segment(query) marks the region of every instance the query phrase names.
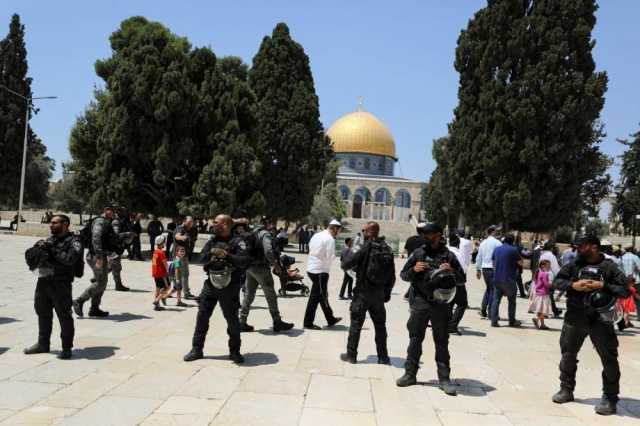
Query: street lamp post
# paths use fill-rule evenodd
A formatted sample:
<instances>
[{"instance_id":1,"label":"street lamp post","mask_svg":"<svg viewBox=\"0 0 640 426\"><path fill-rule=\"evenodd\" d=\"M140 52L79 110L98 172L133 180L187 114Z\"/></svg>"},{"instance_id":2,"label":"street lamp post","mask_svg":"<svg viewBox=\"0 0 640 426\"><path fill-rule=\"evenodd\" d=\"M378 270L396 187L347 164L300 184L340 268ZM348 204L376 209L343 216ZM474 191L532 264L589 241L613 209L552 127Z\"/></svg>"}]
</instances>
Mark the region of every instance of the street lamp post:
<instances>
[{"instance_id":1,"label":"street lamp post","mask_svg":"<svg viewBox=\"0 0 640 426\"><path fill-rule=\"evenodd\" d=\"M47 99L57 99L57 96L33 97L26 97L14 91L3 85L0 86L9 92L23 99L26 103L25 124L22 161L21 176L19 195L19 203L16 224L16 232L17 232L21 220L22 214L24 192L27 154L28 134L28 126L32 101L34 100Z\"/></svg>"}]
</instances>

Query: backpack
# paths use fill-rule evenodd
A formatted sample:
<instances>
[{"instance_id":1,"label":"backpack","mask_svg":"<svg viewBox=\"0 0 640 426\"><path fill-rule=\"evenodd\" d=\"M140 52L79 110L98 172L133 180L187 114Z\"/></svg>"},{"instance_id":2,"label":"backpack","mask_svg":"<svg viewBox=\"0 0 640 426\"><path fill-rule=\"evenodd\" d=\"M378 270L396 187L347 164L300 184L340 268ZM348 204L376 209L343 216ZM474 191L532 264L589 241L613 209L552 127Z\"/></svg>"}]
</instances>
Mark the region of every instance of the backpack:
<instances>
[{"instance_id":1,"label":"backpack","mask_svg":"<svg viewBox=\"0 0 640 426\"><path fill-rule=\"evenodd\" d=\"M84 257L84 248L85 246L82 240L82 236L77 234L73 236L74 240L78 240L82 245L81 255L80 256L73 265L73 276L76 278L82 278L84 273L84 264L85 266Z\"/></svg>"},{"instance_id":2,"label":"backpack","mask_svg":"<svg viewBox=\"0 0 640 426\"><path fill-rule=\"evenodd\" d=\"M376 242L372 242L369 249L368 258L365 269L365 275L368 282L378 286L388 286L394 281L395 275L394 255L390 246L383 241Z\"/></svg>"},{"instance_id":3,"label":"backpack","mask_svg":"<svg viewBox=\"0 0 640 426\"><path fill-rule=\"evenodd\" d=\"M93 223L95 219L95 217L89 221L82 227L77 235L80 241L84 248L91 248L92 231L91 233Z\"/></svg>"}]
</instances>

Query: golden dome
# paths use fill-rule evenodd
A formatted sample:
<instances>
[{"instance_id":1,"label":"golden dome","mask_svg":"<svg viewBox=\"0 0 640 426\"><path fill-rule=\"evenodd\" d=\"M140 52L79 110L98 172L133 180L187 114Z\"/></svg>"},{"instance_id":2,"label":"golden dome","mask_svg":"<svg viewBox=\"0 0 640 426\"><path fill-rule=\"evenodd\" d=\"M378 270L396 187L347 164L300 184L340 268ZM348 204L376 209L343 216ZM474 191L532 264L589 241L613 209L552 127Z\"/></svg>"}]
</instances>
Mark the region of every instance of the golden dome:
<instances>
[{"instance_id":1,"label":"golden dome","mask_svg":"<svg viewBox=\"0 0 640 426\"><path fill-rule=\"evenodd\" d=\"M364 111L356 111L340 118L328 129L327 134L333 142L334 153L361 153L385 156L396 158L395 145L394 139L386 126L377 118L374 115Z\"/></svg>"}]
</instances>

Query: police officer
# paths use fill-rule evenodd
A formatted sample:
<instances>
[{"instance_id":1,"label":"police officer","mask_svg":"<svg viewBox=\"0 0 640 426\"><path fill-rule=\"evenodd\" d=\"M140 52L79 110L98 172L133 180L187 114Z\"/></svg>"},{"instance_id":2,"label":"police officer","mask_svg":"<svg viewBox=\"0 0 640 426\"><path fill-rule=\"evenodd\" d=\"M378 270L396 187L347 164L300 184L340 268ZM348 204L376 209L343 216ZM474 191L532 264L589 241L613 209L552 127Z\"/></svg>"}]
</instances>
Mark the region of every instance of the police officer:
<instances>
[{"instance_id":1,"label":"police officer","mask_svg":"<svg viewBox=\"0 0 640 426\"><path fill-rule=\"evenodd\" d=\"M342 268L346 270L356 269L356 283L350 308L351 319L347 344L347 352L340 355L341 360L354 364L357 362L357 351L361 332L367 311L374 323L375 333L375 340L378 359L378 364L390 364L387 347L386 314L384 304L390 300L391 292L396 280L393 252L379 234L380 228L378 223L371 221L365 225L363 232L364 242L361 250L351 255L342 262Z\"/></svg>"},{"instance_id":2,"label":"police officer","mask_svg":"<svg viewBox=\"0 0 640 426\"><path fill-rule=\"evenodd\" d=\"M626 298L629 294L624 274L612 260L606 258L600 250L600 241L598 237L591 235L579 237L576 243L578 255L572 262L563 266L553 281L553 288L567 293L567 309L560 338L560 344L562 356L559 364L561 388L553 397L553 401L560 404L575 400L573 393L576 384L577 356L588 334L603 364L603 397L595 409L596 413L603 415L615 414L618 400L620 375L618 359L618 342L612 320L604 318L589 303L593 296L603 296L612 299L611 308L615 310L615 298Z\"/></svg>"},{"instance_id":3,"label":"police officer","mask_svg":"<svg viewBox=\"0 0 640 426\"><path fill-rule=\"evenodd\" d=\"M86 259L87 263L91 268L94 275L89 286L73 303L73 310L79 317L83 317L83 305L87 300L91 299L91 307L89 311L89 316L94 317L104 317L110 314L106 311L101 311L100 306L102 297L107 285L108 279L108 256L115 254L122 255L122 250L117 235L111 223L114 217L114 208L108 205L103 211L103 215L94 219L88 226L90 226L90 239Z\"/></svg>"},{"instance_id":4,"label":"police officer","mask_svg":"<svg viewBox=\"0 0 640 426\"><path fill-rule=\"evenodd\" d=\"M126 217L126 213L123 208L119 208L114 219L112 220L111 225L114 231L119 238L124 240L131 241L134 237L134 233L130 232L128 223L128 220L124 219ZM109 269L112 274L115 285L115 291L128 291L131 289L123 285L121 275L122 268L121 261L121 255L115 252L113 252L108 255L108 265Z\"/></svg>"},{"instance_id":5,"label":"police officer","mask_svg":"<svg viewBox=\"0 0 640 426\"><path fill-rule=\"evenodd\" d=\"M52 329L53 311L54 309L59 321L61 330L62 350L57 357L61 359L69 359L72 355L74 332L74 325L71 312L72 300L72 282L74 278L74 268L78 262L82 262L83 247L78 237L69 232L70 219L64 215L54 215L50 223L51 237L36 243L34 249L44 254L43 261L39 266L39 276L36 287L34 299L35 310L38 316L39 329L38 342L29 348L24 349L24 354L48 353L50 349L50 340Z\"/></svg>"},{"instance_id":6,"label":"police officer","mask_svg":"<svg viewBox=\"0 0 640 426\"><path fill-rule=\"evenodd\" d=\"M407 261L400 275L402 279L411 283L412 291L410 298L410 317L407 324L410 339L405 366L405 374L397 380L397 385L401 387L417 384L416 377L422 351L422 346L428 322L431 321L435 346L435 357L440 387L447 395L457 395L455 387L450 380L450 357L448 348L449 334L448 329L450 317L450 309L448 305L455 294L456 283L464 281L464 272L455 255L445 245L442 236L442 226L429 222L424 229L426 243L420 248L416 249Z\"/></svg>"},{"instance_id":7,"label":"police officer","mask_svg":"<svg viewBox=\"0 0 640 426\"><path fill-rule=\"evenodd\" d=\"M229 215L218 215L214 220L213 225L215 234L208 240L202 250L201 259L208 277L205 281L199 299L199 305L191 351L184 356L184 361L192 361L203 358L203 349L207 332L209 328L209 320L217 303L219 303L227 323L227 332L229 336L229 345L230 359L237 364L244 362L244 358L240 353L240 324L238 314L238 294L242 285L242 270L247 268L251 262L246 243L243 239L232 234L233 220Z\"/></svg>"},{"instance_id":8,"label":"police officer","mask_svg":"<svg viewBox=\"0 0 640 426\"><path fill-rule=\"evenodd\" d=\"M240 321L241 331L246 332L254 331L254 327L247 323L249 312L255 296L258 285L262 288L273 322L273 331L278 332L290 330L295 324L282 321L278 307L277 296L275 291L273 278L270 270L276 263L278 259L278 253L274 248L272 232L274 228L273 222L268 217L262 217L262 226L249 235L251 243L250 249L252 260L250 265L246 272L246 289L240 314Z\"/></svg>"}]
</instances>

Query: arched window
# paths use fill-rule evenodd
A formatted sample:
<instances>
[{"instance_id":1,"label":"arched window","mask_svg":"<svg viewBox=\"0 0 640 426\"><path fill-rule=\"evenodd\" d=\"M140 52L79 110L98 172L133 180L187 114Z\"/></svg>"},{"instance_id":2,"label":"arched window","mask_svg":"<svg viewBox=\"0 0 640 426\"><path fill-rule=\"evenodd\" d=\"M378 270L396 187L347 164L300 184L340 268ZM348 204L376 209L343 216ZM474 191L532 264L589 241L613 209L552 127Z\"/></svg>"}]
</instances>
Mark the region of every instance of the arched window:
<instances>
[{"instance_id":1,"label":"arched window","mask_svg":"<svg viewBox=\"0 0 640 426\"><path fill-rule=\"evenodd\" d=\"M349 166L351 169L355 169L356 167L356 159L352 157L352 158L349 159Z\"/></svg>"},{"instance_id":2,"label":"arched window","mask_svg":"<svg viewBox=\"0 0 640 426\"><path fill-rule=\"evenodd\" d=\"M395 207L410 208L411 206L411 197L408 191L404 189L401 189L396 192L395 199Z\"/></svg>"},{"instance_id":3,"label":"arched window","mask_svg":"<svg viewBox=\"0 0 640 426\"><path fill-rule=\"evenodd\" d=\"M355 195L357 195L361 197L363 202L370 202L372 198L370 191L365 186L359 188L355 191Z\"/></svg>"},{"instance_id":4,"label":"arched window","mask_svg":"<svg viewBox=\"0 0 640 426\"><path fill-rule=\"evenodd\" d=\"M391 205L391 195L388 189L384 188L379 188L375 193L374 199L376 203L381 203L384 205Z\"/></svg>"},{"instance_id":5,"label":"arched window","mask_svg":"<svg viewBox=\"0 0 640 426\"><path fill-rule=\"evenodd\" d=\"M364 168L367 170L371 169L370 168L370 160L369 158L365 158L364 161Z\"/></svg>"},{"instance_id":6,"label":"arched window","mask_svg":"<svg viewBox=\"0 0 640 426\"><path fill-rule=\"evenodd\" d=\"M341 185L339 188L340 195L342 200L346 201L350 199L350 195L351 195L349 188L345 185Z\"/></svg>"}]
</instances>

